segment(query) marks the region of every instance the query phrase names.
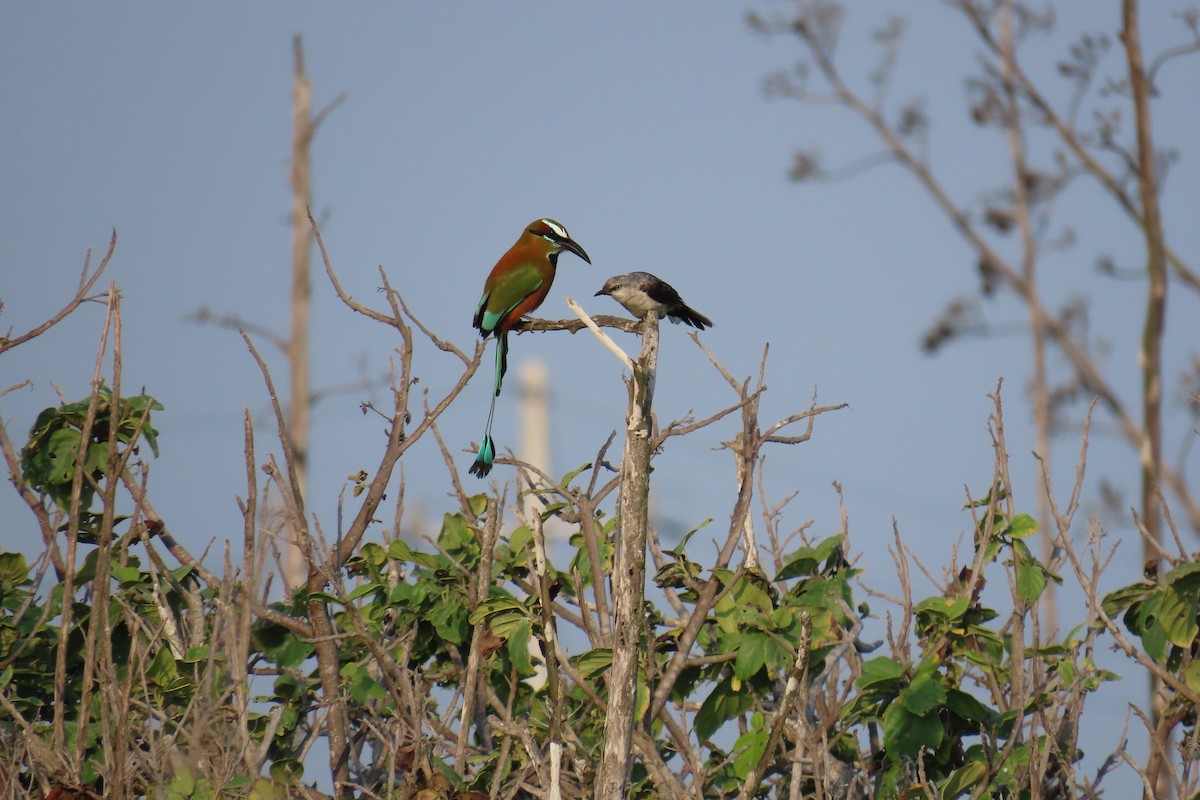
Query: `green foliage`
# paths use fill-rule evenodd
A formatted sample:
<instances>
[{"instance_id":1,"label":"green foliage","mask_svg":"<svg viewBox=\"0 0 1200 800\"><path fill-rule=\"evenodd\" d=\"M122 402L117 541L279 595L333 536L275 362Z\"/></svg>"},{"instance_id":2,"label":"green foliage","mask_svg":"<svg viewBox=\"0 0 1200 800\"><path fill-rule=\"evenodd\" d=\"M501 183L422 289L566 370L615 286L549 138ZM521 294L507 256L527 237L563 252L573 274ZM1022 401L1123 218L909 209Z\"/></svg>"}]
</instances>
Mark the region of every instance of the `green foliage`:
<instances>
[{"instance_id":1,"label":"green foliage","mask_svg":"<svg viewBox=\"0 0 1200 800\"><path fill-rule=\"evenodd\" d=\"M1140 640L1147 655L1177 677L1192 693L1200 694L1200 634L1200 561L1194 559L1176 563L1166 574L1114 590L1104 597L1101 607L1109 618L1121 618L1126 628Z\"/></svg>"},{"instance_id":2,"label":"green foliage","mask_svg":"<svg viewBox=\"0 0 1200 800\"><path fill-rule=\"evenodd\" d=\"M187 568L179 568L167 574L142 568L135 556L110 553L110 595L105 607L82 601L73 604L69 630L61 629L61 584L46 596L36 592L33 578L21 555L0 553L0 662L7 665L0 674L0 683L7 701L23 722L22 731L39 730L48 736L54 719L55 658L61 642L66 643L65 682L61 705L70 710L65 729L68 748L82 747L83 765L79 781L100 790L107 772L105 755L115 722L110 716L115 705L122 705L113 691L123 685L138 686L138 703L129 705L123 720L131 734L147 742L156 739L164 723L173 729L183 727L199 707L216 708L229 681L227 657L202 644L184 650L180 637L188 633L186 609L201 610L199 621L206 625L218 619L216 606L204 600ZM172 796L227 796L215 791L204 794L181 773L168 789L172 792L191 792ZM78 716L86 691L90 722L81 729ZM16 733L13 719L0 718L0 737ZM206 640L205 631L190 631L196 641ZM102 668L88 670L88 661ZM107 632L96 639L96 630Z\"/></svg>"},{"instance_id":3,"label":"green foliage","mask_svg":"<svg viewBox=\"0 0 1200 800\"><path fill-rule=\"evenodd\" d=\"M985 785L984 796L1028 796L1029 744L1019 738L1023 715L1054 708L1065 695L1044 691L1036 694L1022 712L1005 707L996 690L1010 685L1013 669L1026 670L1038 657L1049 673L1057 676L1059 692L1093 692L1101 681L1117 677L1078 659L1078 639L1026 655L1025 662L1013 664L1010 636L996 629L1000 614L980 601L981 579L972 582L971 570L964 570L961 585L947 594L927 598L914 604L915 633L923 655L912 663L881 655L863 662L856 693L842 709L841 720L846 731L877 725L882 734L882 749L873 759L879 766L878 780L885 796L905 796L914 763L919 759L925 779L936 785L939 797L949 798L972 794ZM1023 604L1037 601L1022 585L1023 577L1033 574L1058 579L1030 553L1023 540L1036 531L1036 522L1021 513L1009 519L992 498L1006 497L1002 489L969 506L985 509L976 541L984 567L1007 554L1017 598ZM1070 747L1050 753L1051 758L1076 757Z\"/></svg>"},{"instance_id":4,"label":"green foliage","mask_svg":"<svg viewBox=\"0 0 1200 800\"><path fill-rule=\"evenodd\" d=\"M325 590L276 602L254 620L244 653L219 645L229 612L227 588L203 587L193 567L164 567L160 555L96 549L87 553L75 575L77 597L64 598L61 585L41 594L23 556L0 553L0 691L26 724L48 736L54 722L55 652L66 643L65 746L83 752L77 779L100 793L111 770L104 756L113 689L85 667L99 653L118 680L139 687L139 702L124 719L132 735L148 742L174 730L171 746L213 747L212 741L234 741L227 704L250 686L238 684L234 658L258 674L246 720L247 747L265 753L268 777L248 772L240 761L222 772L177 762L159 777L159 795L176 798L283 797L304 779L305 749L320 729L327 707L312 638L284 620L305 621L318 608L335 627L338 697L353 733L366 738L385 720L407 719L415 691L429 719L456 719L468 676L467 653L479 646L478 683L540 748L557 725L570 730L574 757L587 762L601 755L612 650L599 639L570 651L557 700L543 681L547 614L562 624L593 596L593 575L611 573L616 533L613 519L598 511L585 527L570 502L548 504L542 514L573 531L544 576L555 606L542 609L533 568L533 532L523 526L502 531L486 563L480 533L492 524L487 498L479 494L443 518L430 548L404 539L365 543ZM768 750L783 686L800 679L828 705L800 707L831 759L849 771L853 796L1029 796L1033 763L1067 763L1079 757L1072 741L1027 735L1035 715L1061 714L1067 698L1081 698L1115 676L1096 667L1076 632L1041 648L1016 647L1011 620L1026 614L1057 575L1035 557L1027 541L1038 532L1033 518L1003 509L1009 493L1000 487L969 506L978 514L976 563L945 590L911 605L912 639L884 655L856 637L870 611L858 598L860 571L851 564L844 532L804 542L777 557L773 578L756 568L707 567L688 545L705 520L663 554L653 582L674 597L682 612L649 598L635 713L641 719L673 662L684 620L712 580L718 590L686 663L670 687L669 710L687 722L688 744L700 754L707 795L736 794L761 764L777 764L765 774L783 792L787 771L777 767L795 745L785 734L782 749ZM1116 590L1103 601L1154 658L1196 692L1200 671L1193 657L1200 628L1200 565L1177 563L1166 575ZM533 767L524 738L508 748L469 750L465 768L418 741L403 772L417 796L470 797ZM86 402L44 411L24 453L25 477L61 505L69 473L47 473L47 465L74 464ZM133 448L139 435L158 447L148 414L159 405L145 396L121 403L118 442ZM660 719L645 723L664 763L680 769L680 746ZM83 462L97 481L109 464L104 437L92 436ZM1010 607L988 603L982 590L987 574L1014 587ZM653 775L638 761L629 790L632 797L657 797ZM1010 692L1017 671L1028 678L1035 666L1047 677L1018 704ZM816 792L819 775L801 770L802 792ZM13 722L0 720L0 737L19 733ZM796 668L808 619L807 659ZM59 628L67 601L72 615L66 632ZM482 594L477 573L490 563ZM589 549L586 530L599 537Z\"/></svg>"},{"instance_id":5,"label":"green foliage","mask_svg":"<svg viewBox=\"0 0 1200 800\"><path fill-rule=\"evenodd\" d=\"M110 461L110 438L115 427L115 442L135 449L138 438L145 441L154 455L158 455L157 431L150 423L152 411L162 410L163 406L147 394L125 397L114 403L111 388L101 386L95 394L95 409L85 446L83 438L93 403L92 398L42 410L30 431L29 439L21 454L22 477L28 485L51 498L61 510L69 510L72 487L79 469L83 472L80 509L85 511L92 506L97 481L107 472Z\"/></svg>"}]
</instances>

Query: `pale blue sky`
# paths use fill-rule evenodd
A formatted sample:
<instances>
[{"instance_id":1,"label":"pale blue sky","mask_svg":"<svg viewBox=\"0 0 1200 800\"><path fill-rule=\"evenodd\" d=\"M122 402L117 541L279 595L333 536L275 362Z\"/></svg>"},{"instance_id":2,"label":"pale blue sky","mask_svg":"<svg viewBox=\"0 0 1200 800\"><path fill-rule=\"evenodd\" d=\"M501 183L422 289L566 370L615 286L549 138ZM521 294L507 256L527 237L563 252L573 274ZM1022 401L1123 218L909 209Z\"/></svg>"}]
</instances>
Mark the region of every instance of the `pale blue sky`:
<instances>
[{"instance_id":1,"label":"pale blue sky","mask_svg":"<svg viewBox=\"0 0 1200 800\"><path fill-rule=\"evenodd\" d=\"M845 487L853 541L873 586L892 591L891 519L934 572L972 524L963 510L964 484L983 491L991 475L987 393L1004 377L1009 441L1021 507L1034 511L1032 440L1023 396L1031 361L1025 335L962 343L931 359L919 353L919 336L952 296L975 290L972 255L905 174L891 166L836 185L794 185L785 176L795 149L815 145L833 165L878 149L861 124L843 111L766 98L762 78L801 57L795 42L763 39L744 25L745 4L408 4L339 6L310 3L106 4L9 2L0 7L0 296L5 302L0 327L22 331L50 315L72 292L87 247L102 253L114 226L121 237L109 274L124 293L125 393L143 386L167 406L156 418L164 452L153 468L150 496L178 537L196 547L241 536L235 495L244 492L240 409L266 410L262 380L234 332L184 323L202 305L283 331L287 308L291 36L301 32L318 107L345 90L350 96L325 122L313 148L316 202L330 254L348 292L376 305L379 264L423 321L465 349L474 346L470 318L486 273L529 220L546 214L562 221L593 258L592 266L566 255L541 316L565 317L567 294L600 314L620 309L594 293L608 276L638 268L657 273L717 324L703 339L735 376L756 373L763 343L772 344L762 419L769 422L806 407L815 385L822 403L849 402L853 408L821 419L812 443L767 451L770 501L798 489L785 528L815 519L814 535L838 532L835 479ZM867 45L875 14L901 13L913 19L893 96L925 98L932 114L932 161L956 199L973 203L1006 168L1004 140L967 123L962 75L977 53L964 22L941 3L856 3L839 56L857 80L876 62ZM1047 297L1055 304L1079 293L1094 298L1093 327L1113 345L1108 367L1132 403L1138 378L1133 349L1145 287L1096 277L1094 256L1107 250L1137 266L1138 239L1119 213L1082 181L1065 199L1061 224L1073 226L1084 243L1045 262ZM624 391L616 362L587 335L526 335L513 340L513 366L536 354L552 371L554 468L561 473L589 459L624 414ZM39 409L54 402L53 380L74 400L85 393L103 315L97 307L5 357L2 384L33 377L36 385L0 400L11 434L21 439ZM711 449L734 431L728 424L671 444L657 462L655 498L661 517L688 528L706 517L727 520L733 497L731 456ZM1158 143L1183 151L1165 190L1167 228L1176 249L1198 262L1195 131L1200 130L1199 62L1191 59L1162 71ZM314 412L310 505L331 532L344 476L377 463L383 428L351 395L326 400ZM378 375L395 343L387 330L348 313L317 274L313 320L315 386L354 381L361 359ZM664 332L656 406L660 420L721 408L732 395L678 327ZM445 471L431 443L414 451L405 466L410 498L435 516L450 508ZM451 447L464 449L482 433L488 389L477 379L440 424ZM1180 372L1200 333L1197 299L1176 293L1171 307L1170 376ZM1135 499L1135 464L1123 442L1097 434L1090 476L1113 478ZM1126 681L1112 694L1107 738L1085 745L1091 758L1111 751L1127 697L1141 697L1141 681ZM423 346L415 369L436 394L453 381L455 361ZM1080 21L1063 18L1063 34L1031 45L1030 62L1049 74ZM1179 41L1166 5L1146 4L1148 50ZM4 545L23 546L24 513L10 492L0 494ZM516 445L515 392L501 396L495 428L499 447ZM1114 33L1118 13L1095 6L1083 29ZM987 307L995 322L1022 321L1021 307L1002 297ZM1056 474L1069 478L1078 444L1072 436L1056 452ZM1127 568L1110 585L1134 579L1138 549L1129 542ZM1166 447L1173 454L1186 428L1176 415ZM1082 621L1076 607L1063 610L1064 623ZM1053 76L1050 89L1061 101L1066 87Z\"/></svg>"}]
</instances>

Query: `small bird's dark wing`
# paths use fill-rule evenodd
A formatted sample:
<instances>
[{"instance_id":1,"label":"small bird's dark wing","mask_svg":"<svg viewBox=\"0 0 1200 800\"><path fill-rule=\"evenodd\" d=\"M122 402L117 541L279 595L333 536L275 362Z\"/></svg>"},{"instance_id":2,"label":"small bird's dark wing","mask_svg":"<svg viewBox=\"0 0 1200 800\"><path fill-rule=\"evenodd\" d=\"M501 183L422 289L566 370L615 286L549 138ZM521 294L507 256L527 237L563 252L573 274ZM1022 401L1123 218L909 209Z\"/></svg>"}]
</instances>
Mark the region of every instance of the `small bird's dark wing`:
<instances>
[{"instance_id":1,"label":"small bird's dark wing","mask_svg":"<svg viewBox=\"0 0 1200 800\"><path fill-rule=\"evenodd\" d=\"M685 306L684 302L677 291L667 282L645 273L648 280L641 281L639 286L652 300L663 305L672 310L676 307Z\"/></svg>"},{"instance_id":2,"label":"small bird's dark wing","mask_svg":"<svg viewBox=\"0 0 1200 800\"><path fill-rule=\"evenodd\" d=\"M710 319L686 305L677 291L669 283L644 272L645 278L641 283L641 287L651 299L665 306L667 316L701 330L714 325Z\"/></svg>"}]
</instances>

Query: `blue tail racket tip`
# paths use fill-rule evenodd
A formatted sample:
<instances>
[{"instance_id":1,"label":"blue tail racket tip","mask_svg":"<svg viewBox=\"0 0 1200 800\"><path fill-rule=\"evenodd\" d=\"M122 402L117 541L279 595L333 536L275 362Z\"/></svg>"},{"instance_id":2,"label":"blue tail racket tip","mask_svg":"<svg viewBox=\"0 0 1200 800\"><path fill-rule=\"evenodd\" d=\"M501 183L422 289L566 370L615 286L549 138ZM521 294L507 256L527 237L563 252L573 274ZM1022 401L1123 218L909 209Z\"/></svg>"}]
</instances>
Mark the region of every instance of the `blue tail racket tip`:
<instances>
[{"instance_id":1,"label":"blue tail racket tip","mask_svg":"<svg viewBox=\"0 0 1200 800\"><path fill-rule=\"evenodd\" d=\"M494 443L490 435L485 435L483 440L478 449L476 459L470 468L469 473L481 478L486 477L490 472L494 463L495 453Z\"/></svg>"}]
</instances>

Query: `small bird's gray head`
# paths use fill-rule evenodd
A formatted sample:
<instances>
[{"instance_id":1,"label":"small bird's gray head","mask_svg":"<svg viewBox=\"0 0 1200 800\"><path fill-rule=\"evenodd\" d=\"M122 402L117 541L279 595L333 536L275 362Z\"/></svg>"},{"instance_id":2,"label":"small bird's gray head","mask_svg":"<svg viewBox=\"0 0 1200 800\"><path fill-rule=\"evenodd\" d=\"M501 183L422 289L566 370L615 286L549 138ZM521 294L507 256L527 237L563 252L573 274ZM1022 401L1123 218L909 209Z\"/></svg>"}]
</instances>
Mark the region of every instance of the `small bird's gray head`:
<instances>
[{"instance_id":1,"label":"small bird's gray head","mask_svg":"<svg viewBox=\"0 0 1200 800\"><path fill-rule=\"evenodd\" d=\"M607 295L616 297L616 292L648 292L655 283L662 283L659 279L649 273L637 271L614 276L607 279L600 291L596 292L596 296Z\"/></svg>"},{"instance_id":2,"label":"small bird's gray head","mask_svg":"<svg viewBox=\"0 0 1200 800\"><path fill-rule=\"evenodd\" d=\"M624 284L625 275L618 275L607 279L600 290L596 292L594 296L602 296L606 295L610 296Z\"/></svg>"}]
</instances>

